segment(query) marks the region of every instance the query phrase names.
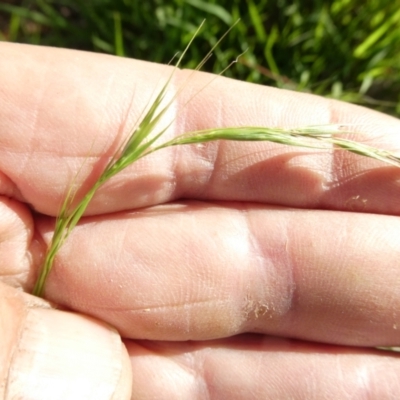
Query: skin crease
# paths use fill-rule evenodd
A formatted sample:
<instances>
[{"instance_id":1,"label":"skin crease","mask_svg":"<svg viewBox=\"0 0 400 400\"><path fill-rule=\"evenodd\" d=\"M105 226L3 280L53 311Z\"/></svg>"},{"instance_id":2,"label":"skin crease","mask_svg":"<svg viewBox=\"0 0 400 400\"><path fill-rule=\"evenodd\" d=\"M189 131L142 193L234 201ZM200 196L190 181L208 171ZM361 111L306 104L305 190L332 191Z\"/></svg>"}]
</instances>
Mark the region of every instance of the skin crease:
<instances>
[{"instance_id":1,"label":"skin crease","mask_svg":"<svg viewBox=\"0 0 400 400\"><path fill-rule=\"evenodd\" d=\"M261 399L396 399L400 390L400 359L397 354L374 350L372 346L400 346L400 278L398 261L400 253L399 190L400 169L341 151L299 149L266 143L219 142L163 150L126 169L101 188L83 219L60 251L46 287L45 302L27 294L31 291L62 200L71 181L84 192L93 183L171 71L171 67L74 51L0 43L0 274L0 399ZM400 149L399 120L363 108L308 95L263 87L188 71L178 71L171 82L171 92L191 80L172 105L163 122L176 118L164 138L207 127L250 125L293 127L333 123L350 124L356 139L396 152Z\"/></svg>"}]
</instances>

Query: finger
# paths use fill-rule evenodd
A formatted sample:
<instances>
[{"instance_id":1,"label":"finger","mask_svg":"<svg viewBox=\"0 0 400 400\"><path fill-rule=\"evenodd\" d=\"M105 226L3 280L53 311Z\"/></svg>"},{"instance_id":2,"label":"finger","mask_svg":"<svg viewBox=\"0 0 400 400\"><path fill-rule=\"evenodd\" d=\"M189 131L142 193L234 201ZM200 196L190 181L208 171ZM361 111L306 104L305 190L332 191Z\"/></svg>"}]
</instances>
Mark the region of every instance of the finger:
<instances>
[{"instance_id":1,"label":"finger","mask_svg":"<svg viewBox=\"0 0 400 400\"><path fill-rule=\"evenodd\" d=\"M34 229L34 222L31 214L28 208L19 202L4 196L0 196L0 281L16 288L23 288L32 287L36 275L35 271L39 268L45 246L41 238Z\"/></svg>"},{"instance_id":2,"label":"finger","mask_svg":"<svg viewBox=\"0 0 400 400\"><path fill-rule=\"evenodd\" d=\"M97 178L135 122L170 74L172 68L141 62L87 53L1 43L3 61L0 67L2 94L0 101L0 192L27 202L44 214L57 215L68 188L74 183L84 193ZM92 214L111 212L162 203L182 197L209 200L232 200L264 202L296 207L333 209L399 214L398 190L399 170L344 151L314 151L262 143L245 143L220 142L199 146L187 146L167 149L145 158L115 177L99 191L88 212ZM400 149L399 120L358 107L314 96L269 88L221 78L214 80L211 75L183 71L176 74L168 93L170 99L179 87L187 81L187 90L182 91L165 116L161 125L174 121L165 137L201 128L250 125L299 127L333 123L356 124L363 133L354 137L364 142L394 151ZM188 105L183 105L197 93Z\"/></svg>"},{"instance_id":3,"label":"finger","mask_svg":"<svg viewBox=\"0 0 400 400\"><path fill-rule=\"evenodd\" d=\"M116 326L124 337L160 340L202 340L230 336L243 332L256 332L338 344L365 346L400 345L400 307L400 277L398 264L400 244L400 223L397 217L326 211L306 211L242 204L225 205L189 202L155 207L130 213L119 213L104 219L97 217L87 218L75 230L61 251L47 284L46 297L58 303L97 317ZM49 241L52 226L50 221L41 221L39 231Z\"/></svg>"},{"instance_id":4,"label":"finger","mask_svg":"<svg viewBox=\"0 0 400 400\"><path fill-rule=\"evenodd\" d=\"M240 399L352 399L356 398L391 399L395 398L400 389L400 355L363 349L347 348L313 344L253 335L245 335L225 340L206 342L173 343L159 342L128 342L127 346L131 357L133 372L133 399L159 399L163 398L184 399L198 398L239 400Z\"/></svg>"},{"instance_id":5,"label":"finger","mask_svg":"<svg viewBox=\"0 0 400 400\"><path fill-rule=\"evenodd\" d=\"M62 400L90 398L103 399L130 399L131 387L131 368L126 350L115 330L105 324L88 317L56 310L51 308L48 303L18 291L0 283L0 319L1 323L0 336L0 381L0 397L6 399L17 399L48 400L56 398Z\"/></svg>"}]
</instances>

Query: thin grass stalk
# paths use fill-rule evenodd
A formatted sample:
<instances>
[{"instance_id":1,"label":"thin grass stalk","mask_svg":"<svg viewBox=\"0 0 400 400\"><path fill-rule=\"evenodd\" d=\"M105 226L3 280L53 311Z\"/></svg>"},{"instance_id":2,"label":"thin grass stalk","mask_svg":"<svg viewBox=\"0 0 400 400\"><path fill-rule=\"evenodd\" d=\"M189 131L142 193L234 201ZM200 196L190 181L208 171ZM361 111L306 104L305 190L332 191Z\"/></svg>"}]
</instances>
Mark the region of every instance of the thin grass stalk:
<instances>
[{"instance_id":1,"label":"thin grass stalk","mask_svg":"<svg viewBox=\"0 0 400 400\"><path fill-rule=\"evenodd\" d=\"M52 268L56 255L74 228L78 223L99 188L112 177L141 158L156 151L170 147L180 145L196 144L219 140L248 141L266 141L285 145L317 149L337 148L400 167L400 157L390 152L347 139L341 137L345 132L335 125L317 126L295 129L285 129L270 127L236 127L201 130L184 134L157 146L153 146L171 125L172 121L157 132L156 128L171 105L187 83L181 86L170 100L164 105L168 86L175 70L180 64L191 43L201 27L200 25L193 38L180 57L174 70L145 114L137 129L133 130L126 141L112 158L101 175L75 207L73 207L76 191L69 190L61 207L60 213L56 221L54 233L46 254L44 262L33 290L33 294L37 296L43 296L46 280ZM208 58L213 50L219 43L218 41L205 58Z\"/></svg>"},{"instance_id":2,"label":"thin grass stalk","mask_svg":"<svg viewBox=\"0 0 400 400\"><path fill-rule=\"evenodd\" d=\"M378 160L395 166L400 167L400 157L390 152L355 141L340 137L335 133L331 133L335 125L326 125L318 127L291 129L285 129L269 127L233 127L202 130L191 132L177 137L152 149L149 153L165 148L179 145L196 144L219 140L244 141L266 141L285 145L317 149L327 149L333 145L335 149L341 149L366 157ZM340 131L341 135L351 132Z\"/></svg>"}]
</instances>

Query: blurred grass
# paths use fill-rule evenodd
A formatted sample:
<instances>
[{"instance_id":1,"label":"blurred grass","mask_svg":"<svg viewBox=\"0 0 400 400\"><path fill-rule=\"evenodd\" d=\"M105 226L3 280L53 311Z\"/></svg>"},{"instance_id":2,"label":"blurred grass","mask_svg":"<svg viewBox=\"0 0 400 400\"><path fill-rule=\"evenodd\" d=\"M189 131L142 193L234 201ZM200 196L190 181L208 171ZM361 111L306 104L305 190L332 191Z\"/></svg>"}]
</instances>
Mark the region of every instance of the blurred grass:
<instances>
[{"instance_id":1,"label":"blurred grass","mask_svg":"<svg viewBox=\"0 0 400 400\"><path fill-rule=\"evenodd\" d=\"M400 117L400 8L397 1L389 0L277 0L273 1L263 0L92 0L83 1L61 0L0 1L0 40L97 51L165 63L178 51L183 49L203 19L207 19L206 25L190 50L183 67L194 68L220 36L240 17L240 22L216 50L213 59L208 62L206 69L213 72L219 72L242 52L247 50L238 63L225 73L229 77L301 91L306 91L364 105Z\"/></svg>"}]
</instances>

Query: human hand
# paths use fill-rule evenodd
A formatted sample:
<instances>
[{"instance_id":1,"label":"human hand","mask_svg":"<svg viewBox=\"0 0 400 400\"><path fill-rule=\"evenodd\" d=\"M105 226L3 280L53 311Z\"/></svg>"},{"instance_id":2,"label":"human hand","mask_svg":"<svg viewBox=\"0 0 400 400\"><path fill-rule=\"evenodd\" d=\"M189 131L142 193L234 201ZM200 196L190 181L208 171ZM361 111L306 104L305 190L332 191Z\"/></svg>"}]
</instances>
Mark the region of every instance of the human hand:
<instances>
[{"instance_id":1,"label":"human hand","mask_svg":"<svg viewBox=\"0 0 400 400\"><path fill-rule=\"evenodd\" d=\"M1 397L5 399L188 399L197 398L228 399L394 398L400 390L400 360L397 354L378 351L367 347L400 345L400 270L399 169L342 151L321 151L286 147L267 143L219 142L167 149L144 158L115 177L99 190L85 217L61 249L46 286L45 301L24 293L32 290L61 203L71 182L88 189L170 71L164 66L94 54L2 43L0 73L0 273L3 283L0 288ZM395 151L399 146L399 121L365 109L316 97L217 78L184 107L185 101L210 81L210 74L195 74L165 119L176 118L166 137L206 127L250 125L299 127L335 123L358 124L363 126L363 140ZM190 71L176 73L172 87L184 81Z\"/></svg>"}]
</instances>

